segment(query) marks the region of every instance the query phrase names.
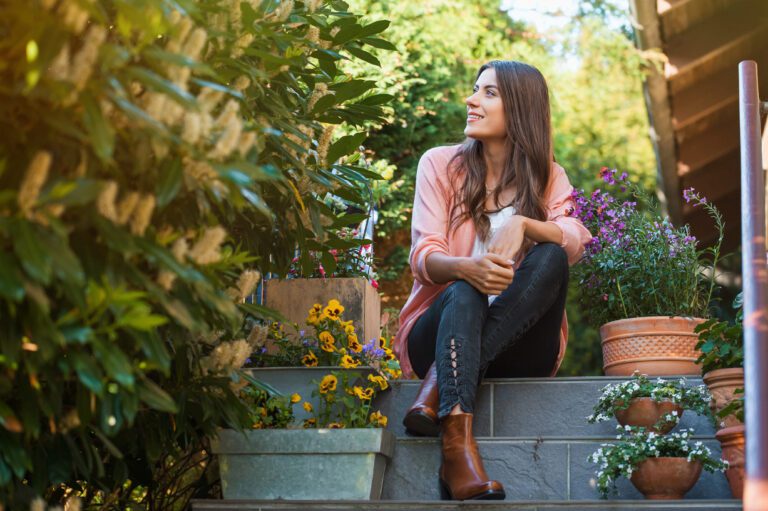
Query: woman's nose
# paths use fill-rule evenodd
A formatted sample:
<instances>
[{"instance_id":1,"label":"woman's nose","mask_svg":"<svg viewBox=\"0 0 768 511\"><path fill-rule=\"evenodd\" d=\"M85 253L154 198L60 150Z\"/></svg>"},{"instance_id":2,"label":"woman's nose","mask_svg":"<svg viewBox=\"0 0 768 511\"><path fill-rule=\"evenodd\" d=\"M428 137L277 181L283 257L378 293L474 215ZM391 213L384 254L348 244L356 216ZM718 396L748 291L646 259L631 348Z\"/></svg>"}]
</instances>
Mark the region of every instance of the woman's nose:
<instances>
[{"instance_id":1,"label":"woman's nose","mask_svg":"<svg viewBox=\"0 0 768 511\"><path fill-rule=\"evenodd\" d=\"M465 103L469 106L476 106L476 97L475 99L476 94L474 93L465 99Z\"/></svg>"}]
</instances>

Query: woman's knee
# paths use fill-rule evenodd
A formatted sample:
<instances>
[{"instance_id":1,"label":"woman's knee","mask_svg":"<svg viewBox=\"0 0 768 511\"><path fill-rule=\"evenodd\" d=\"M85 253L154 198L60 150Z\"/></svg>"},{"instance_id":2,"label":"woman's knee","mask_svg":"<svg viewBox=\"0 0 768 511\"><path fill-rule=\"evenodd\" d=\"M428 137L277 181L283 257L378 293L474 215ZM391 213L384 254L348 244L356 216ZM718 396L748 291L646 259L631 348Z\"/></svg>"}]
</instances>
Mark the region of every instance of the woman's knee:
<instances>
[{"instance_id":1,"label":"woman's knee","mask_svg":"<svg viewBox=\"0 0 768 511\"><path fill-rule=\"evenodd\" d=\"M457 280L448 286L446 292L458 307L463 308L487 308L487 296L479 291L465 280Z\"/></svg>"},{"instance_id":2,"label":"woman's knee","mask_svg":"<svg viewBox=\"0 0 768 511\"><path fill-rule=\"evenodd\" d=\"M564 249L558 244L551 242L545 242L537 244L531 251L531 254L545 262L549 266L555 268L568 269L568 256Z\"/></svg>"}]
</instances>

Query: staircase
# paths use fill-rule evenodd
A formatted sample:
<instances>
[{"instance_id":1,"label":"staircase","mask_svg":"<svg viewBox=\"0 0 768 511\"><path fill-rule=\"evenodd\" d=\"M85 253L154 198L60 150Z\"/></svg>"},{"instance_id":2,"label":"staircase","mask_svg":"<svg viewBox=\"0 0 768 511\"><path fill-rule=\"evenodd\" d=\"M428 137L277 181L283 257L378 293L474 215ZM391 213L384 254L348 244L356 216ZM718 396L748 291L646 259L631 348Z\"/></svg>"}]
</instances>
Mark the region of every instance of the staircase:
<instances>
[{"instance_id":1,"label":"staircase","mask_svg":"<svg viewBox=\"0 0 768 511\"><path fill-rule=\"evenodd\" d=\"M506 501L462 502L440 502L437 475L440 459L439 439L408 437L400 421L416 394L420 381L402 381L394 383L391 390L380 395L378 404L390 420L389 428L398 436L394 456L387 468L381 501L301 501L237 501L213 500L192 502L194 511L317 510L439 510L468 509L546 511L564 509L571 511L648 510L660 511L705 509L729 511L742 509L741 501L733 499L724 474L703 472L700 479L683 501L646 501L625 478L618 481L619 495L601 501L594 485L594 465L586 459L603 442L609 442L615 439L615 422L589 424L586 420L604 385L621 380L609 377L491 379L483 383L479 391L474 424L475 433L489 476L502 482L507 493ZM702 440L716 456L720 454L719 444L714 438L714 429L708 420L686 410L678 428L693 428L697 439ZM691 383L701 384L700 379L690 379Z\"/></svg>"}]
</instances>

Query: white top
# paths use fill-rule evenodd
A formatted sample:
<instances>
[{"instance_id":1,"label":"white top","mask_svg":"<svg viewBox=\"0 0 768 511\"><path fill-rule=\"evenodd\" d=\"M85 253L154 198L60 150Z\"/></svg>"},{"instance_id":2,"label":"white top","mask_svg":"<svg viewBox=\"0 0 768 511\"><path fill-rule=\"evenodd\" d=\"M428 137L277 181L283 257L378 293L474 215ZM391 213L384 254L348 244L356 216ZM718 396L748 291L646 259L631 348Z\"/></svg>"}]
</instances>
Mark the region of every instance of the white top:
<instances>
[{"instance_id":1,"label":"white top","mask_svg":"<svg viewBox=\"0 0 768 511\"><path fill-rule=\"evenodd\" d=\"M512 206L508 206L498 211L488 214L490 225L487 242L483 242L477 234L476 236L471 255L473 256L486 254L488 242L492 240L495 234L502 225L510 218L515 215L516 209ZM488 295L489 306L498 295Z\"/></svg>"}]
</instances>

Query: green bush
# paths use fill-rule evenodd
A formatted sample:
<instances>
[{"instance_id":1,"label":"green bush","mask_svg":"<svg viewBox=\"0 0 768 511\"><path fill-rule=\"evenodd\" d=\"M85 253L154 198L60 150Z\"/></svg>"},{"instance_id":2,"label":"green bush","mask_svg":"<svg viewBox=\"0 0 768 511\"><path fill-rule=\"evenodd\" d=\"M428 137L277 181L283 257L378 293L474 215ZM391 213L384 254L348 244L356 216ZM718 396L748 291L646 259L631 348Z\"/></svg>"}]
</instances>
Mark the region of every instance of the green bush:
<instances>
[{"instance_id":1,"label":"green bush","mask_svg":"<svg viewBox=\"0 0 768 511\"><path fill-rule=\"evenodd\" d=\"M339 1L228 1L38 0L5 4L0 11L0 243L0 500L15 506L38 493L55 503L73 492L82 495L86 506L121 509L137 505L154 509L178 509L204 485L207 440L218 427L250 427L249 413L237 395L242 376L237 374L257 335L244 329L247 315L268 316L270 312L244 301L263 271L286 271L297 245L315 250L346 247L353 242L336 239L323 228L350 221L323 201L328 190L365 210L374 173L354 164L367 121L380 121L389 96L375 93L374 84L339 72L340 59L372 60L365 45L386 46L377 36L389 22L364 24ZM333 128L338 125L351 134L334 141Z\"/></svg>"}]
</instances>

